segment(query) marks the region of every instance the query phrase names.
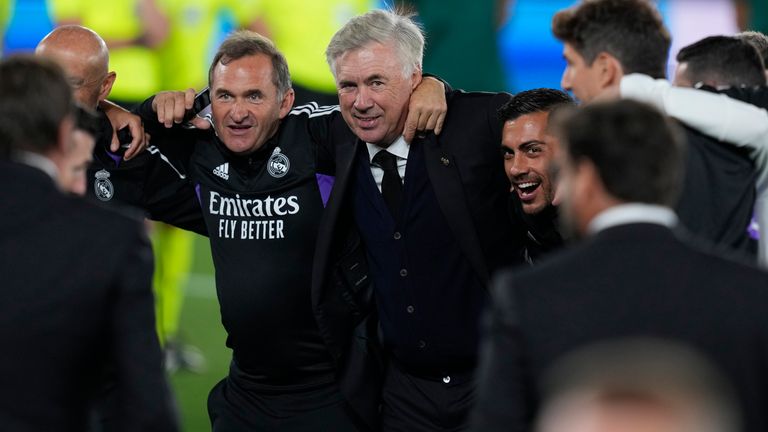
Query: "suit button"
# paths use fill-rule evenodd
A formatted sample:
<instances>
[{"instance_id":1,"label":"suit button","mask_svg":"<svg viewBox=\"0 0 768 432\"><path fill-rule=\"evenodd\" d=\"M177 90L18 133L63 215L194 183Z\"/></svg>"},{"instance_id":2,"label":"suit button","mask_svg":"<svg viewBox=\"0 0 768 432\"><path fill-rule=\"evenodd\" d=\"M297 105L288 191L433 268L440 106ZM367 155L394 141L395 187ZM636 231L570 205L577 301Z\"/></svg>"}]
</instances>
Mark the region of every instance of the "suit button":
<instances>
[{"instance_id":1,"label":"suit button","mask_svg":"<svg viewBox=\"0 0 768 432\"><path fill-rule=\"evenodd\" d=\"M449 384L451 380L451 377L449 376L444 376L446 377L442 377L444 378L442 379L445 384Z\"/></svg>"},{"instance_id":2,"label":"suit button","mask_svg":"<svg viewBox=\"0 0 768 432\"><path fill-rule=\"evenodd\" d=\"M422 340L421 339L418 343L418 348L420 349L424 349L426 346L426 342Z\"/></svg>"},{"instance_id":3,"label":"suit button","mask_svg":"<svg viewBox=\"0 0 768 432\"><path fill-rule=\"evenodd\" d=\"M407 313L412 314L413 314L415 310L414 306L410 305L409 304L406 308Z\"/></svg>"},{"instance_id":4,"label":"suit button","mask_svg":"<svg viewBox=\"0 0 768 432\"><path fill-rule=\"evenodd\" d=\"M447 167L450 163L449 159L446 157L441 157L440 160L443 165Z\"/></svg>"},{"instance_id":5,"label":"suit button","mask_svg":"<svg viewBox=\"0 0 768 432\"><path fill-rule=\"evenodd\" d=\"M393 236L394 239L397 240L401 239L402 236L400 232L395 232Z\"/></svg>"},{"instance_id":6,"label":"suit button","mask_svg":"<svg viewBox=\"0 0 768 432\"><path fill-rule=\"evenodd\" d=\"M408 273L407 269L401 269L399 273L401 277L405 277L409 274Z\"/></svg>"}]
</instances>

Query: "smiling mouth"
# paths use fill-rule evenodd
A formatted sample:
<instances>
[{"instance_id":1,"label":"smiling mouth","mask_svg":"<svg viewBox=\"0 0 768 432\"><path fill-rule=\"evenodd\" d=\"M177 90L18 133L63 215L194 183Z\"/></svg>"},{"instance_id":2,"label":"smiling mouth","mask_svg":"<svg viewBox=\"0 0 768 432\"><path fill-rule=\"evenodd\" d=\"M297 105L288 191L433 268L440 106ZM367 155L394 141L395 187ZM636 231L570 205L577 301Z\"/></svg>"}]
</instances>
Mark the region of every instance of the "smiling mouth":
<instances>
[{"instance_id":1,"label":"smiling mouth","mask_svg":"<svg viewBox=\"0 0 768 432\"><path fill-rule=\"evenodd\" d=\"M371 127L379 117L380 116L366 116L354 115L354 117L360 125L362 127Z\"/></svg>"},{"instance_id":2,"label":"smiling mouth","mask_svg":"<svg viewBox=\"0 0 768 432\"><path fill-rule=\"evenodd\" d=\"M527 182L515 183L515 188L517 191L519 196L522 200L531 199L535 192L537 191L541 184L541 182L532 182Z\"/></svg>"}]
</instances>

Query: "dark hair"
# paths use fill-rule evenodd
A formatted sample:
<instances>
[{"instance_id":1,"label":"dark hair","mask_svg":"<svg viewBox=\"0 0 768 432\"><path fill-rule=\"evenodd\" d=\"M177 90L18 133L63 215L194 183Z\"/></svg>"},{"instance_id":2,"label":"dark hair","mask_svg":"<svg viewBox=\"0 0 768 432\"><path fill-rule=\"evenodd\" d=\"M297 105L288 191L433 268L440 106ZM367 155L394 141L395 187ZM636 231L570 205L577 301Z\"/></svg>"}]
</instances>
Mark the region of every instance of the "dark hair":
<instances>
[{"instance_id":1,"label":"dark hair","mask_svg":"<svg viewBox=\"0 0 768 432\"><path fill-rule=\"evenodd\" d=\"M602 51L614 56L621 64L625 74L640 73L656 78L664 78L671 40L671 36L658 11L648 0L584 0L580 4L556 13L552 21L552 30L556 38L571 45L584 59L589 66Z\"/></svg>"},{"instance_id":2,"label":"dark hair","mask_svg":"<svg viewBox=\"0 0 768 432\"><path fill-rule=\"evenodd\" d=\"M273 42L261 35L251 31L241 30L232 33L223 41L213 59L209 71L208 77L210 86L212 83L213 71L218 63L225 65L232 61L245 57L259 54L263 54L271 59L273 68L272 73L272 82L276 86L278 93L278 97L282 97L291 87L291 82L290 75L286 59L280 51L278 51Z\"/></svg>"},{"instance_id":3,"label":"dark hair","mask_svg":"<svg viewBox=\"0 0 768 432\"><path fill-rule=\"evenodd\" d=\"M56 146L60 127L65 118L73 112L74 104L71 90L62 69L51 60L27 55L16 55L0 61L0 144L6 147L5 154L15 150L23 150L39 153L45 153Z\"/></svg>"},{"instance_id":4,"label":"dark hair","mask_svg":"<svg viewBox=\"0 0 768 432\"><path fill-rule=\"evenodd\" d=\"M739 38L726 36L711 36L687 46L680 50L676 58L679 63L688 63L684 74L691 83L709 82L717 86L754 86L766 84L766 77L762 59L753 45Z\"/></svg>"},{"instance_id":5,"label":"dark hair","mask_svg":"<svg viewBox=\"0 0 768 432\"><path fill-rule=\"evenodd\" d=\"M546 88L539 88L521 92L516 94L498 110L498 115L502 122L514 120L523 115L541 112L550 112L562 106L575 106L575 102L571 96L561 90Z\"/></svg>"},{"instance_id":6,"label":"dark hair","mask_svg":"<svg viewBox=\"0 0 768 432\"><path fill-rule=\"evenodd\" d=\"M650 106L636 101L621 100L612 102L593 104L580 109L562 122L562 130L568 157L575 163L586 159L594 164L607 191L616 198L623 201L666 205L671 206L675 203L682 185L683 171L683 160L685 144L679 129L658 111Z\"/></svg>"},{"instance_id":7,"label":"dark hair","mask_svg":"<svg viewBox=\"0 0 768 432\"><path fill-rule=\"evenodd\" d=\"M760 55L763 61L763 65L764 69L768 69L768 36L760 32L754 31L745 31L738 34L734 36L751 44L756 48Z\"/></svg>"}]
</instances>

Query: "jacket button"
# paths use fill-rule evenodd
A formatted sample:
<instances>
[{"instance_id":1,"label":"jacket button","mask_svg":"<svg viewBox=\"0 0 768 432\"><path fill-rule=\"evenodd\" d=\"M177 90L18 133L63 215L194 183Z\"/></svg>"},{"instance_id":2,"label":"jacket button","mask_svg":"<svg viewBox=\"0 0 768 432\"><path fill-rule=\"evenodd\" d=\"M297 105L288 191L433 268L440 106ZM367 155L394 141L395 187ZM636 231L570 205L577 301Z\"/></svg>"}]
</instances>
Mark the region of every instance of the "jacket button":
<instances>
[{"instance_id":1,"label":"jacket button","mask_svg":"<svg viewBox=\"0 0 768 432\"><path fill-rule=\"evenodd\" d=\"M441 157L440 159L441 163L445 166L449 166L450 162L448 158L446 157Z\"/></svg>"},{"instance_id":2,"label":"jacket button","mask_svg":"<svg viewBox=\"0 0 768 432\"><path fill-rule=\"evenodd\" d=\"M424 349L426 346L426 342L424 340L420 340L418 343L418 348L420 349Z\"/></svg>"},{"instance_id":3,"label":"jacket button","mask_svg":"<svg viewBox=\"0 0 768 432\"><path fill-rule=\"evenodd\" d=\"M442 377L444 378L442 379L445 384L449 384L451 380L451 377L449 376L444 376L446 377Z\"/></svg>"},{"instance_id":4,"label":"jacket button","mask_svg":"<svg viewBox=\"0 0 768 432\"><path fill-rule=\"evenodd\" d=\"M401 269L399 273L401 277L406 277L408 273L407 269Z\"/></svg>"},{"instance_id":5,"label":"jacket button","mask_svg":"<svg viewBox=\"0 0 768 432\"><path fill-rule=\"evenodd\" d=\"M395 232L393 236L394 239L397 240L401 239L402 236L400 232Z\"/></svg>"},{"instance_id":6,"label":"jacket button","mask_svg":"<svg viewBox=\"0 0 768 432\"><path fill-rule=\"evenodd\" d=\"M412 314L413 314L415 310L414 306L410 305L409 304L406 308L407 313Z\"/></svg>"}]
</instances>

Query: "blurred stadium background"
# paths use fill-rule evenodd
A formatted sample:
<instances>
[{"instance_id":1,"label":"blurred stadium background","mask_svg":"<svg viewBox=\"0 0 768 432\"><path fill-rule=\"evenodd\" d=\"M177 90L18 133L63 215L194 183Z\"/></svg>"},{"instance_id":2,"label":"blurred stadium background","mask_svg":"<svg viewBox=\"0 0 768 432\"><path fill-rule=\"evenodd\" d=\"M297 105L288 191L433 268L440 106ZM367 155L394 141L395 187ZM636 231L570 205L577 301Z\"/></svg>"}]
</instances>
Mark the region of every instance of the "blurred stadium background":
<instances>
[{"instance_id":1,"label":"blurred stadium background","mask_svg":"<svg viewBox=\"0 0 768 432\"><path fill-rule=\"evenodd\" d=\"M232 28L243 26L267 32L287 54L294 79L301 68L307 69L306 87L327 93L330 76L325 66L322 49L337 26L349 16L367 8L385 6L382 2L372 1L208 0L113 0L66 2L55 0L0 0L0 24L3 36L3 55L32 50L39 41L58 22L82 22L89 26L111 29L135 26L136 16L119 15L120 7L129 7L149 2L169 14L171 29L165 41L176 37L193 45L181 57L192 56L191 51L200 52L194 77L187 84L160 80L158 88L179 89L199 86L207 71L207 63L221 38ZM429 33L424 70L444 77L456 88L493 91L504 90L513 92L536 87L558 87L564 63L561 56L561 46L550 34L550 19L555 11L572 4L573 0L473 0L445 0L413 1L418 4ZM225 377L231 353L225 346L225 335L221 325L209 247L206 239L195 235L191 247L183 246L191 255L191 269L187 277L181 278L184 297L178 335L183 343L199 348L205 359L205 366L194 373L182 368L172 373L171 378L184 422L184 430L192 432L210 430L206 407L207 394L216 382ZM708 35L733 33L738 30L735 2L731 0L662 0L658 3L674 36L673 54L681 47ZM286 44L307 44L309 29L320 25L318 16L331 16L335 21L323 23L327 39L317 38L309 55ZM179 76L183 68L177 53L167 53L162 41L154 46L161 60L171 61L164 75ZM753 21L747 26L765 32L768 0L752 1ZM476 51L490 58L468 61L465 57ZM130 72L118 72L117 88ZM301 56L311 57L304 66L296 63ZM495 65L499 66L499 77L495 77L491 70ZM93 13L88 17L77 17L88 9ZM203 33L194 25L206 24ZM469 65L462 72L460 64Z\"/></svg>"}]
</instances>

